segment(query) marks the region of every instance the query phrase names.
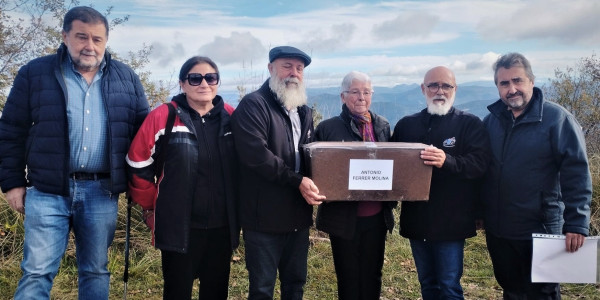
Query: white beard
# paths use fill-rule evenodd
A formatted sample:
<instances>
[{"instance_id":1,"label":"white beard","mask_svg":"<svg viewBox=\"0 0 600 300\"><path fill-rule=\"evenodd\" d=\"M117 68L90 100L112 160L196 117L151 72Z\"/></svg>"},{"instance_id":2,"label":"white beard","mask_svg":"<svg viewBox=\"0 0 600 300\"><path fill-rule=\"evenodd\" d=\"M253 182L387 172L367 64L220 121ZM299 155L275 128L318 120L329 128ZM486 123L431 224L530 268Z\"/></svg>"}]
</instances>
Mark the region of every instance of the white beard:
<instances>
[{"instance_id":1,"label":"white beard","mask_svg":"<svg viewBox=\"0 0 600 300\"><path fill-rule=\"evenodd\" d=\"M437 95L435 96L427 99L427 112L433 115L438 115L442 116L447 114L451 108L453 104L455 95L454 95L450 98L448 98L444 96L439 96ZM443 104L438 102L434 102L435 99L443 99L445 100Z\"/></svg>"},{"instance_id":2,"label":"white beard","mask_svg":"<svg viewBox=\"0 0 600 300\"><path fill-rule=\"evenodd\" d=\"M269 85L270 89L274 92L281 103L289 110L307 104L307 98L304 83L296 78L289 77L284 79L280 79L274 71L269 81Z\"/></svg>"}]
</instances>

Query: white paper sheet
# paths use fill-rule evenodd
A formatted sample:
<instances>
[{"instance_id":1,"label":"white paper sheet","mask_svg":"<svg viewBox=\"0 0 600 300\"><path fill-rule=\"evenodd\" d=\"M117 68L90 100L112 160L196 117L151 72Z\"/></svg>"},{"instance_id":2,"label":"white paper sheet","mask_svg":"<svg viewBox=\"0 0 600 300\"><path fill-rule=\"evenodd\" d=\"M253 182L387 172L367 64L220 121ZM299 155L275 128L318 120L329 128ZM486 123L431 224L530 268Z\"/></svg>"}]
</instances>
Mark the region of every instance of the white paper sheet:
<instances>
[{"instance_id":1,"label":"white paper sheet","mask_svg":"<svg viewBox=\"0 0 600 300\"><path fill-rule=\"evenodd\" d=\"M350 159L349 166L349 179L348 190L392 190L393 176L393 160L373 159Z\"/></svg>"},{"instance_id":2,"label":"white paper sheet","mask_svg":"<svg viewBox=\"0 0 600 300\"><path fill-rule=\"evenodd\" d=\"M533 234L532 282L582 283L594 283L599 282L598 269L598 244L600 240L599 236L586 237L583 247L573 253L566 252L565 239L565 235Z\"/></svg>"}]
</instances>

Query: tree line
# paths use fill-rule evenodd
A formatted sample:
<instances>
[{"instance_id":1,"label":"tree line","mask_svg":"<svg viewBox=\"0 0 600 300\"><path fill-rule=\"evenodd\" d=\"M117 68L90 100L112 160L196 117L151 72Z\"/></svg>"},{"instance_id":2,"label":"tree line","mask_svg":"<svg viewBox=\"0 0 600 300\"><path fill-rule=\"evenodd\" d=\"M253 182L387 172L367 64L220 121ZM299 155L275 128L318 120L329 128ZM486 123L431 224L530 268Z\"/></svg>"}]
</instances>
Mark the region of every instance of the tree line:
<instances>
[{"instance_id":1,"label":"tree line","mask_svg":"<svg viewBox=\"0 0 600 300\"><path fill-rule=\"evenodd\" d=\"M2 111L14 79L20 67L35 58L54 53L62 41L62 29L63 17L70 8L79 5L79 0L66 1L62 0L0 0L0 111ZM143 44L141 49L122 54L114 52L107 46L107 50L114 58L127 64L138 74L144 87L147 98L152 108L158 103L166 101L173 84L160 80L152 80L150 71L145 69L149 62L149 57L152 52L152 46ZM130 15L120 18L109 18L113 7L111 6L103 13L109 21L109 31L128 21Z\"/></svg>"}]
</instances>

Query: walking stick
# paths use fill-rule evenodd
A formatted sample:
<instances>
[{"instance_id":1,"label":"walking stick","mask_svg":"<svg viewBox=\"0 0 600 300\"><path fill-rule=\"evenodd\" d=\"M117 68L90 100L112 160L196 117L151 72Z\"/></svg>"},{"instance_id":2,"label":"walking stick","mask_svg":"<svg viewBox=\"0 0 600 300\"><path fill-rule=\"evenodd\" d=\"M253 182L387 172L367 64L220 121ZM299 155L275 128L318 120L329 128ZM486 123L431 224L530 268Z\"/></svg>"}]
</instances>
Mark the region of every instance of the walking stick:
<instances>
[{"instance_id":1,"label":"walking stick","mask_svg":"<svg viewBox=\"0 0 600 300\"><path fill-rule=\"evenodd\" d=\"M131 212L132 202L131 195L127 194L127 217L126 226L125 255L125 266L123 278L124 286L124 294L123 299L126 300L127 293L127 289L129 261L130 230L131 220ZM168 145L172 129L173 128L176 115L176 109L171 103L167 103L169 112L165 129L164 143L163 141L164 145ZM155 164L158 169L154 171L159 176L161 175L164 167L165 156L166 150L162 150L164 151L159 152Z\"/></svg>"},{"instance_id":2,"label":"walking stick","mask_svg":"<svg viewBox=\"0 0 600 300\"><path fill-rule=\"evenodd\" d=\"M124 290L123 299L126 300L127 298L127 288L129 273L128 275L129 263L129 255L130 237L131 215L131 209L132 203L131 196L127 195L127 212L125 240L125 247L124 258L125 262L123 278L124 286Z\"/></svg>"}]
</instances>

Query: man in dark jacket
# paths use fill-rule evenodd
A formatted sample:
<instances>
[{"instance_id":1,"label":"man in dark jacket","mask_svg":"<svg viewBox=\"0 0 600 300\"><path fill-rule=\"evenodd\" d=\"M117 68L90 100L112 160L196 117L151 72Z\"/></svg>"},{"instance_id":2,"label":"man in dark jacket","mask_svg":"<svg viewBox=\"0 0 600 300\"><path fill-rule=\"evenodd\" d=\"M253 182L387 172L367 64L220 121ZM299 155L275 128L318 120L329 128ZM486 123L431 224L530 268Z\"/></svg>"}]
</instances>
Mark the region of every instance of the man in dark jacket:
<instances>
[{"instance_id":1,"label":"man in dark jacket","mask_svg":"<svg viewBox=\"0 0 600 300\"><path fill-rule=\"evenodd\" d=\"M531 283L532 233L566 234L566 251L575 252L583 245L585 237L589 234L590 208L592 189L584 137L580 126L573 116L561 106L543 99L542 91L534 86L534 76L529 61L520 53L509 53L499 58L494 65L494 80L499 92L500 99L488 107L490 114L485 117L484 122L490 136L492 151L492 159L482 188L485 211L485 224L487 245L493 265L495 277L504 290L504 299L560 299L560 286L556 283Z\"/></svg>"},{"instance_id":2,"label":"man in dark jacket","mask_svg":"<svg viewBox=\"0 0 600 300\"><path fill-rule=\"evenodd\" d=\"M434 166L431 181L429 201L423 202L402 202L400 221L400 234L409 239L418 274L423 299L463 299L463 292L460 282L463 270L463 260L465 239L476 235L476 208L479 195L478 184L488 165L490 153L488 137L482 122L478 117L454 108L453 104L457 87L453 71L441 66L428 70L420 87L426 98L427 108L416 114L402 118L396 125L391 140L397 142L417 142L431 145L421 152L421 157L426 165Z\"/></svg>"},{"instance_id":3,"label":"man in dark jacket","mask_svg":"<svg viewBox=\"0 0 600 300\"><path fill-rule=\"evenodd\" d=\"M25 232L24 257L21 266L23 274L15 294L15 299L49 299L53 280L57 272L68 242L69 232L72 227L76 240L80 299L108 299L110 274L107 269L108 259L107 250L112 242L116 226L118 194L127 189L125 157L131 141L149 109L140 79L129 67L112 59L105 51L109 28L106 18L94 9L87 7L75 7L65 14L62 34L63 42L56 54L34 59L19 70L8 98L0 123L0 185L11 207L25 216Z\"/></svg>"},{"instance_id":4,"label":"man in dark jacket","mask_svg":"<svg viewBox=\"0 0 600 300\"><path fill-rule=\"evenodd\" d=\"M307 270L307 257L309 241L309 228L312 224L312 205L319 205L324 197L319 195L317 188L311 179L302 175L304 170L301 160L299 146L311 142L313 130L312 111L306 104L306 96L303 81L303 69L311 63L311 58L301 50L288 46L274 47L270 52L268 68L271 76L258 90L245 96L232 115L232 130L241 165L240 189L241 199L240 217L245 245L246 264L249 274L249 299L258 299L273 298L273 292L278 269L281 286L281 299L302 299Z\"/></svg>"}]
</instances>

